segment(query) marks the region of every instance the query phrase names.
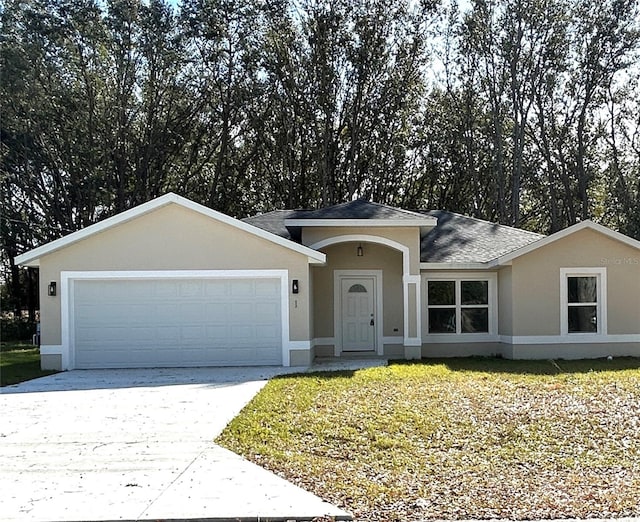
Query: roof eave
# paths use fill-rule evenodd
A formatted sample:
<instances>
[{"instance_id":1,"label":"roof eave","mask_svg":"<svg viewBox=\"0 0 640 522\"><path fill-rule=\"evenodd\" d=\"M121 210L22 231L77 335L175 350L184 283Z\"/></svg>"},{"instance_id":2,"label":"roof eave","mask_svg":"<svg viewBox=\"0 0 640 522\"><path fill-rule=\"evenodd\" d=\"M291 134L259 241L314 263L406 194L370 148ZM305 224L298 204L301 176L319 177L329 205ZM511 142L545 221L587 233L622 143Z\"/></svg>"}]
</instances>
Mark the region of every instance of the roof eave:
<instances>
[{"instance_id":1,"label":"roof eave","mask_svg":"<svg viewBox=\"0 0 640 522\"><path fill-rule=\"evenodd\" d=\"M610 238L623 243L640 250L640 241L634 239L618 232L612 230L602 225L595 223L590 220L586 220L571 226L548 236L543 237L540 239L504 255L496 258L490 261L489 265L493 267L502 266L510 266L513 260L570 235L587 228L594 230Z\"/></svg>"},{"instance_id":2,"label":"roof eave","mask_svg":"<svg viewBox=\"0 0 640 522\"><path fill-rule=\"evenodd\" d=\"M113 227L124 223L169 204L173 202L178 202L172 196L178 197L177 195L170 193L111 217L41 246L16 256L14 261L16 265L27 266L39 266L40 259L42 256L50 254L103 231Z\"/></svg>"},{"instance_id":3,"label":"roof eave","mask_svg":"<svg viewBox=\"0 0 640 522\"><path fill-rule=\"evenodd\" d=\"M243 221L241 221L172 193L168 193L162 196L65 236L15 257L15 265L34 267L39 266L40 258L108 229L124 223L167 205L173 203L242 230L266 240L307 256L308 260L311 264L326 264L325 254L296 243Z\"/></svg>"},{"instance_id":4,"label":"roof eave","mask_svg":"<svg viewBox=\"0 0 640 522\"><path fill-rule=\"evenodd\" d=\"M487 262L420 262L420 270L486 270L491 268Z\"/></svg>"}]
</instances>

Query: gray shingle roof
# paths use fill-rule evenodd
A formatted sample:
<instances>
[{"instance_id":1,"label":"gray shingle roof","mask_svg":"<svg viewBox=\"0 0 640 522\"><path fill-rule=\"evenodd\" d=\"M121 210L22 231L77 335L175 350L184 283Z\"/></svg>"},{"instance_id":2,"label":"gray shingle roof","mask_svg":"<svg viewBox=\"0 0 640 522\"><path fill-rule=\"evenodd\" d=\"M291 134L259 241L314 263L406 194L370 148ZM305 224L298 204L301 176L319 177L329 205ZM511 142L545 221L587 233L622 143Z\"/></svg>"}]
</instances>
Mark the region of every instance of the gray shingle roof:
<instances>
[{"instance_id":1,"label":"gray shingle roof","mask_svg":"<svg viewBox=\"0 0 640 522\"><path fill-rule=\"evenodd\" d=\"M246 218L243 221L284 238L301 243L301 227L285 227L285 220L292 219L414 219L427 216L437 218L438 222L437 226L421 237L421 262L446 263L484 263L541 239L542 235L445 211L407 211L374 203L359 200L318 210L278 210Z\"/></svg>"},{"instance_id":2,"label":"gray shingle roof","mask_svg":"<svg viewBox=\"0 0 640 522\"><path fill-rule=\"evenodd\" d=\"M277 210L274 211L245 218L242 221L284 238L300 243L301 239L300 227L291 227L287 228L284 220L294 218L301 211L293 210Z\"/></svg>"},{"instance_id":3,"label":"gray shingle roof","mask_svg":"<svg viewBox=\"0 0 640 522\"><path fill-rule=\"evenodd\" d=\"M295 216L290 216L290 219L381 219L406 220L425 219L425 214L405 210L377 203L370 202L363 200L356 200L316 210L298 211Z\"/></svg>"},{"instance_id":4,"label":"gray shingle roof","mask_svg":"<svg viewBox=\"0 0 640 522\"><path fill-rule=\"evenodd\" d=\"M438 219L438 225L421 238L421 262L431 262L444 263L448 262L463 263L480 263L487 262L543 238L543 235L503 225L493 223L445 211L425 211L425 214Z\"/></svg>"}]
</instances>

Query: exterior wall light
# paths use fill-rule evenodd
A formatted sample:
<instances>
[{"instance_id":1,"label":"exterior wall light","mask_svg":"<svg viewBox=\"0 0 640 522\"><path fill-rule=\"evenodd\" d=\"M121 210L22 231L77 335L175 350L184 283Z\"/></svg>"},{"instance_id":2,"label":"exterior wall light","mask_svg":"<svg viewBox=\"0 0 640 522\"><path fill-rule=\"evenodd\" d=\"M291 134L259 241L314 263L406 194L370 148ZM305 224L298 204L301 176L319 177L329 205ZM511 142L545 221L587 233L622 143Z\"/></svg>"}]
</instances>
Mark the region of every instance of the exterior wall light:
<instances>
[{"instance_id":1,"label":"exterior wall light","mask_svg":"<svg viewBox=\"0 0 640 522\"><path fill-rule=\"evenodd\" d=\"M57 290L57 284L55 281L51 281L48 285L47 289L48 291L48 296L56 296Z\"/></svg>"},{"instance_id":2,"label":"exterior wall light","mask_svg":"<svg viewBox=\"0 0 640 522\"><path fill-rule=\"evenodd\" d=\"M362 245L360 244L357 248L357 257L363 257L364 253Z\"/></svg>"},{"instance_id":3,"label":"exterior wall light","mask_svg":"<svg viewBox=\"0 0 640 522\"><path fill-rule=\"evenodd\" d=\"M294 294L298 294L299 292L299 283L297 279L293 279L295 280L292 280L292 293Z\"/></svg>"}]
</instances>

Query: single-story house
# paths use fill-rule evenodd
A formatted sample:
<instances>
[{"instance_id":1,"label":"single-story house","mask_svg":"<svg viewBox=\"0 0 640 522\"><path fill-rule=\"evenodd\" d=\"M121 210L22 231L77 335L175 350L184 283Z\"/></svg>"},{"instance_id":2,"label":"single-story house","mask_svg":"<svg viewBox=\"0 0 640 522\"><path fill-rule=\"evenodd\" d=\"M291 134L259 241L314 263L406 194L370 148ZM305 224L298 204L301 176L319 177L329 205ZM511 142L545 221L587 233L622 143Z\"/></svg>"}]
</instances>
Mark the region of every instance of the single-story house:
<instances>
[{"instance_id":1,"label":"single-story house","mask_svg":"<svg viewBox=\"0 0 640 522\"><path fill-rule=\"evenodd\" d=\"M499 355L509 358L586 358L640 354L640 242L587 220L548 237L444 211L414 212L359 200L314 211L277 211L238 220L171 193L18 256L15 263L40 269L42 366L49 369L263 365L308 366L317 356L384 356L410 359L476 355Z\"/></svg>"}]
</instances>

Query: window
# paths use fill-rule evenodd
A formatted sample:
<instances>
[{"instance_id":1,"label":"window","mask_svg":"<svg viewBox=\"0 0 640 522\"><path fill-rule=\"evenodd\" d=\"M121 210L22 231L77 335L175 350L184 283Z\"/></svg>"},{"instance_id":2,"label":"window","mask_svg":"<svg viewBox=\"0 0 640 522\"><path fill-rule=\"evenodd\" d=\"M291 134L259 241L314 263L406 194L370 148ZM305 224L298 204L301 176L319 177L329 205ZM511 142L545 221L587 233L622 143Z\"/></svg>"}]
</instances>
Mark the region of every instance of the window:
<instances>
[{"instance_id":1,"label":"window","mask_svg":"<svg viewBox=\"0 0 640 522\"><path fill-rule=\"evenodd\" d=\"M606 268L574 268L572 269L561 269L561 331L562 335L571 334L606 334L606 321L605 306L606 294L605 290L606 282Z\"/></svg>"},{"instance_id":2,"label":"window","mask_svg":"<svg viewBox=\"0 0 640 522\"><path fill-rule=\"evenodd\" d=\"M472 279L441 276L432 276L427 279L427 333L432 334L484 334L495 333L495 309L498 304L491 304L494 298L496 281L495 274L483 278L477 277Z\"/></svg>"}]
</instances>

